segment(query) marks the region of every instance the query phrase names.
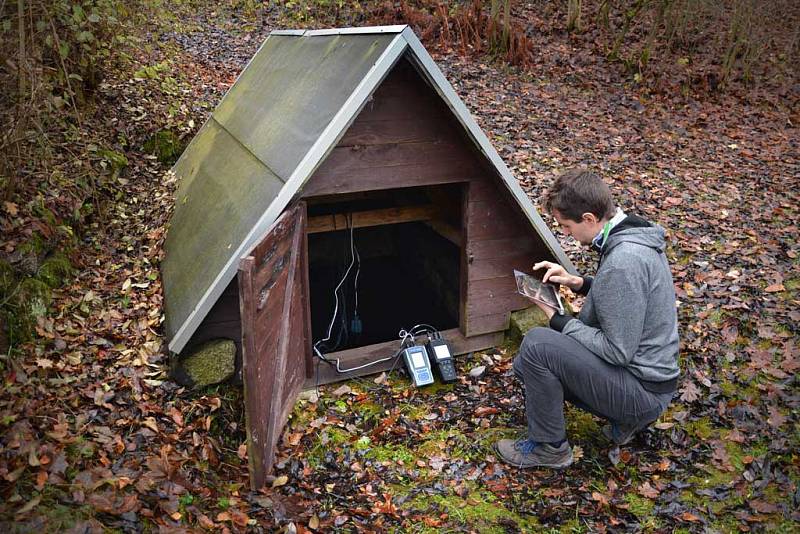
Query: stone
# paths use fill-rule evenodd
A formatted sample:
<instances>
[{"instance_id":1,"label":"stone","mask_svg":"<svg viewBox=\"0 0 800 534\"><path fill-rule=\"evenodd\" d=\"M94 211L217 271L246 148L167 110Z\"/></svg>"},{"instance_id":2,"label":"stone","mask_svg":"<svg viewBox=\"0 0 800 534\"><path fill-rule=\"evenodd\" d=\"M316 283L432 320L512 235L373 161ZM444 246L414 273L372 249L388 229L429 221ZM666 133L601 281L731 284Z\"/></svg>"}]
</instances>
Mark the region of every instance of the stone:
<instances>
[{"instance_id":1,"label":"stone","mask_svg":"<svg viewBox=\"0 0 800 534\"><path fill-rule=\"evenodd\" d=\"M301 391L299 396L299 400L304 400L309 402L313 404L317 403L319 399L316 389L309 389Z\"/></svg>"},{"instance_id":2,"label":"stone","mask_svg":"<svg viewBox=\"0 0 800 534\"><path fill-rule=\"evenodd\" d=\"M175 381L181 385L195 389L201 388L226 381L233 376L235 370L236 348L234 341L227 339L216 339L207 342L194 349L191 354L180 359L172 370L172 375Z\"/></svg>"},{"instance_id":3,"label":"stone","mask_svg":"<svg viewBox=\"0 0 800 534\"><path fill-rule=\"evenodd\" d=\"M506 345L511 345L518 347L526 333L530 330L536 327L549 327L549 321L545 313L539 307L534 305L526 309L516 311L511 313L510 324L509 328L506 332ZM571 313L571 309L568 304L564 301L565 310Z\"/></svg>"}]
</instances>

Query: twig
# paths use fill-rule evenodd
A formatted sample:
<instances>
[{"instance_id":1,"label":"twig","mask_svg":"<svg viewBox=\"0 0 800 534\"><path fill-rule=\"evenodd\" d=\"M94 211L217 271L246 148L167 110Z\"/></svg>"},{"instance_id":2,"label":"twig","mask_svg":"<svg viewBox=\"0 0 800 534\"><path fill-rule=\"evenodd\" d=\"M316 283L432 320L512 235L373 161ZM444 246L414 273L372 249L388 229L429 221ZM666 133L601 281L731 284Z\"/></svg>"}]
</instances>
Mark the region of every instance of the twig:
<instances>
[{"instance_id":1,"label":"twig","mask_svg":"<svg viewBox=\"0 0 800 534\"><path fill-rule=\"evenodd\" d=\"M79 129L82 128L80 112L79 111L75 99L75 93L71 87L70 76L60 52L60 40L51 16L46 9L44 11L47 15L53 34L53 42L56 54L60 61L70 95L70 100L74 109Z\"/></svg>"},{"instance_id":2,"label":"twig","mask_svg":"<svg viewBox=\"0 0 800 534\"><path fill-rule=\"evenodd\" d=\"M25 33L24 0L18 0L17 4L18 18L19 50L18 79L19 101L23 100L27 88L25 72L25 66L27 62L25 48Z\"/></svg>"}]
</instances>

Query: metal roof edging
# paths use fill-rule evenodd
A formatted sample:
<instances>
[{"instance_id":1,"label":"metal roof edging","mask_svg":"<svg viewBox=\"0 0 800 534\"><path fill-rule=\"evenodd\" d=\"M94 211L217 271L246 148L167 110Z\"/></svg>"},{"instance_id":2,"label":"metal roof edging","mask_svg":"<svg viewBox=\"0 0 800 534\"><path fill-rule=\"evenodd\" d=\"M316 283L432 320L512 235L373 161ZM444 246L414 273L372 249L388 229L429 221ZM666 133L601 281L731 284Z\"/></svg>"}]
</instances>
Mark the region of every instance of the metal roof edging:
<instances>
[{"instance_id":1,"label":"metal roof edging","mask_svg":"<svg viewBox=\"0 0 800 534\"><path fill-rule=\"evenodd\" d=\"M472 137L476 143L497 170L512 195L524 212L542 239L561 264L572 274L577 274L577 270L563 251L559 243L538 212L530 199L520 186L518 182L494 148L486 135L476 122L463 102L451 86L422 44L410 28L406 28L402 34L420 65L427 74L437 91Z\"/></svg>"},{"instance_id":2,"label":"metal roof edging","mask_svg":"<svg viewBox=\"0 0 800 534\"><path fill-rule=\"evenodd\" d=\"M236 274L241 256L266 232L343 134L371 95L395 63L402 55L408 45L402 33L398 33L351 94L300 162L276 196L243 241L230 258L171 340L168 347L171 352L180 353L216 301Z\"/></svg>"},{"instance_id":3,"label":"metal roof edging","mask_svg":"<svg viewBox=\"0 0 800 534\"><path fill-rule=\"evenodd\" d=\"M307 30L299 29L284 29L282 30L275 30L271 31L269 35L284 36L300 36L304 35Z\"/></svg>"},{"instance_id":4,"label":"metal roof edging","mask_svg":"<svg viewBox=\"0 0 800 534\"><path fill-rule=\"evenodd\" d=\"M337 28L313 30L307 30L304 35L309 36L338 35L365 34L401 33L409 26L404 24L402 25L372 26L366 27Z\"/></svg>"}]
</instances>

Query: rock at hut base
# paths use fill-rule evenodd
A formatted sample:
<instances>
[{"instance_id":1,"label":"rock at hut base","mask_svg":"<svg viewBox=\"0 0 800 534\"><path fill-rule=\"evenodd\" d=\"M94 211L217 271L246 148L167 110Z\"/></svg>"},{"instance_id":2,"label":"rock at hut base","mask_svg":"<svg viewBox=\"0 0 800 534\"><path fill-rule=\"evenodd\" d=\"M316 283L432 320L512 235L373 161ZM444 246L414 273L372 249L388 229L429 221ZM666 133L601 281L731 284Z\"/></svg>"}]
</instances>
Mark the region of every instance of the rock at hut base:
<instances>
[{"instance_id":1,"label":"rock at hut base","mask_svg":"<svg viewBox=\"0 0 800 534\"><path fill-rule=\"evenodd\" d=\"M226 339L216 339L205 343L198 347L189 356L179 360L173 370L172 375L176 382L184 386L197 389L228 380L234 374L235 368L236 346L232 340Z\"/></svg>"},{"instance_id":2,"label":"rock at hut base","mask_svg":"<svg viewBox=\"0 0 800 534\"><path fill-rule=\"evenodd\" d=\"M510 324L509 328L506 333L506 344L518 347L526 333L533 328L538 327L549 327L549 321L545 313L537 306L532 306L528 308L511 313Z\"/></svg>"}]
</instances>

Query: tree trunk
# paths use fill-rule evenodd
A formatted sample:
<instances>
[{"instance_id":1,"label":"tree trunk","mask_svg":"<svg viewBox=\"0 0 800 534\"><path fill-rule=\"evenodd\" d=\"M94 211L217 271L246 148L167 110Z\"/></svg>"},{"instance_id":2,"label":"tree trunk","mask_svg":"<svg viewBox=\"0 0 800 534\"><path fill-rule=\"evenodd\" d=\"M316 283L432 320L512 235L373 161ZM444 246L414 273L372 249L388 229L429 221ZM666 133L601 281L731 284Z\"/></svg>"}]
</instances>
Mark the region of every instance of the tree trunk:
<instances>
[{"instance_id":1,"label":"tree trunk","mask_svg":"<svg viewBox=\"0 0 800 534\"><path fill-rule=\"evenodd\" d=\"M571 32L574 31L580 32L582 28L580 19L581 15L581 0L568 0L567 30Z\"/></svg>"}]
</instances>

